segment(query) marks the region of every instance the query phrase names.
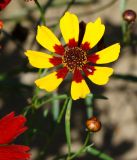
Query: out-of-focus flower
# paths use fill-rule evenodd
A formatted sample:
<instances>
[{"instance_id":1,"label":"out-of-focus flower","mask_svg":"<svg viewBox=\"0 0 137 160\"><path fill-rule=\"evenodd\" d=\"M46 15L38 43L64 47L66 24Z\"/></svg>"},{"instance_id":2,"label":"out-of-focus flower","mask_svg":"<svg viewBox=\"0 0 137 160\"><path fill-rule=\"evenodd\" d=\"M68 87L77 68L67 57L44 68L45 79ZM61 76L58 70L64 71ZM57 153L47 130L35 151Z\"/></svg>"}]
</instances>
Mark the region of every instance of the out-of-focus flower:
<instances>
[{"instance_id":1,"label":"out-of-focus flower","mask_svg":"<svg viewBox=\"0 0 137 160\"><path fill-rule=\"evenodd\" d=\"M129 23L134 22L136 19L136 12L132 10L127 10L125 11L124 11L123 15L123 19Z\"/></svg>"},{"instance_id":2,"label":"out-of-focus flower","mask_svg":"<svg viewBox=\"0 0 137 160\"><path fill-rule=\"evenodd\" d=\"M3 22L4 21L0 20L0 31L3 27Z\"/></svg>"},{"instance_id":3,"label":"out-of-focus flower","mask_svg":"<svg viewBox=\"0 0 137 160\"><path fill-rule=\"evenodd\" d=\"M88 54L88 51L94 47L99 41L103 35L105 30L105 26L101 23L101 19L99 18L94 22L90 22L86 24L85 32L82 40L79 45L79 24L78 19L76 15L69 12L66 12L64 16L60 19L60 28L64 39L67 45L63 46L57 38L52 31L45 26L38 26L38 29L36 38L38 43L50 51L56 53L56 55L50 55L46 53L35 51L29 50L25 53L28 57L31 65L38 68L51 68L60 65L63 67L56 71L46 76L35 81L36 85L40 88L50 92L56 89L61 83L70 71L73 75L71 87L71 95L74 100L81 98L85 98L90 92L90 91L83 77L83 73L93 82L99 85L103 85L107 83L109 79L109 77L113 72L113 68L97 66L98 64L102 64L109 63L114 61L118 58L120 50L120 45L117 43L113 45L98 52L92 54Z\"/></svg>"},{"instance_id":4,"label":"out-of-focus flower","mask_svg":"<svg viewBox=\"0 0 137 160\"><path fill-rule=\"evenodd\" d=\"M86 121L86 126L88 130L92 132L96 132L100 130L101 128L101 122L97 119L98 118L94 116L92 117Z\"/></svg>"},{"instance_id":5,"label":"out-of-focus flower","mask_svg":"<svg viewBox=\"0 0 137 160\"><path fill-rule=\"evenodd\" d=\"M21 115L17 116L14 115L14 112L11 112L11 113L7 115L1 119L0 120L0 160L28 160L30 158L30 154L27 152L31 149L27 146L11 144L12 141L18 136L24 132L27 128L24 124L26 122L26 118L25 117Z\"/></svg>"},{"instance_id":6,"label":"out-of-focus flower","mask_svg":"<svg viewBox=\"0 0 137 160\"><path fill-rule=\"evenodd\" d=\"M0 0L0 10L3 10L11 1L12 0Z\"/></svg>"},{"instance_id":7,"label":"out-of-focus flower","mask_svg":"<svg viewBox=\"0 0 137 160\"><path fill-rule=\"evenodd\" d=\"M25 2L28 2L33 1L35 0L25 0Z\"/></svg>"}]
</instances>

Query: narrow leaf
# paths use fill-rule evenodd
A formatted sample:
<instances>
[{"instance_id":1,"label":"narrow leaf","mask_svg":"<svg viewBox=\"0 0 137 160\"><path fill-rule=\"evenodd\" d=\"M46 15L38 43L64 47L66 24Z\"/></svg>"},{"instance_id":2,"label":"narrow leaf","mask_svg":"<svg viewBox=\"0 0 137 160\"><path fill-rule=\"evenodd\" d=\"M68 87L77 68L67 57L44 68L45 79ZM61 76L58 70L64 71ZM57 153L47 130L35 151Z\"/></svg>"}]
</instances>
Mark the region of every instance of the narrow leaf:
<instances>
[{"instance_id":1,"label":"narrow leaf","mask_svg":"<svg viewBox=\"0 0 137 160\"><path fill-rule=\"evenodd\" d=\"M115 160L113 158L106 154L92 147L88 147L87 150L88 153L98 157L102 160Z\"/></svg>"}]
</instances>

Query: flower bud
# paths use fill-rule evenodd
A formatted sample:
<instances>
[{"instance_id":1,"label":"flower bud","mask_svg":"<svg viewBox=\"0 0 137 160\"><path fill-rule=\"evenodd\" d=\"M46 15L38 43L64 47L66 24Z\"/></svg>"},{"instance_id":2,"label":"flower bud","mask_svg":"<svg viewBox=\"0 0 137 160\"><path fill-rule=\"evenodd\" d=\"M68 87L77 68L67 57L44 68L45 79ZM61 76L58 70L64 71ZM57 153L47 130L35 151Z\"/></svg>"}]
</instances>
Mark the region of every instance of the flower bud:
<instances>
[{"instance_id":1,"label":"flower bud","mask_svg":"<svg viewBox=\"0 0 137 160\"><path fill-rule=\"evenodd\" d=\"M136 18L136 12L132 10L126 10L123 14L123 19L129 23L134 22Z\"/></svg>"},{"instance_id":2,"label":"flower bud","mask_svg":"<svg viewBox=\"0 0 137 160\"><path fill-rule=\"evenodd\" d=\"M88 130L92 132L96 132L100 130L101 128L101 122L94 116L92 117L86 121L86 126Z\"/></svg>"}]
</instances>

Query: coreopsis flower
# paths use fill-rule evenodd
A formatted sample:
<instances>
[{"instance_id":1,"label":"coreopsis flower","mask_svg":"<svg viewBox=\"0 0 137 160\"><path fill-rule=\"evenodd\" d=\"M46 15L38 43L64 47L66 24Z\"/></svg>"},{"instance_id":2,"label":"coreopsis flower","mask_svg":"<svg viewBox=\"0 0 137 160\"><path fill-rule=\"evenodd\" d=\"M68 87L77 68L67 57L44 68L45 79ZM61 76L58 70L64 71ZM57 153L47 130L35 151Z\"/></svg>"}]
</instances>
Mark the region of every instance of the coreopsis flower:
<instances>
[{"instance_id":1,"label":"coreopsis flower","mask_svg":"<svg viewBox=\"0 0 137 160\"><path fill-rule=\"evenodd\" d=\"M28 160L31 154L27 153L30 149L29 147L21 145L11 144L14 139L24 132L27 128L24 124L26 122L26 118L21 115L17 116L14 115L14 112L11 112L11 113L7 115L1 119L0 120L0 160Z\"/></svg>"},{"instance_id":2,"label":"coreopsis flower","mask_svg":"<svg viewBox=\"0 0 137 160\"><path fill-rule=\"evenodd\" d=\"M55 53L55 55L51 55L46 53L30 50L27 50L25 54L28 58L31 65L38 68L49 68L54 67L59 65L63 68L58 69L58 70L53 72L46 76L35 81L36 85L40 88L50 92L54 90L59 86L66 76L67 76L68 72L71 72L73 76L71 86L71 95L74 100L81 98L85 98L90 92L90 91L83 77L84 73L90 80L96 84L101 85L105 85L108 81L110 76L113 72L113 68L97 66L98 64L102 64L109 63L114 61L118 58L120 50L120 45L117 43L106 48L98 52L92 54L88 54L88 51L94 47L99 41L103 35L105 30L105 26L101 23L101 19L99 18L94 22L90 22L86 24L85 32L81 44L78 44L79 38L79 22L77 16L68 12L66 12L64 16L60 20L60 26L61 32L66 43L67 44L63 46L61 43L51 30L45 26L38 26L36 38L39 44L50 51Z\"/></svg>"},{"instance_id":3,"label":"coreopsis flower","mask_svg":"<svg viewBox=\"0 0 137 160\"><path fill-rule=\"evenodd\" d=\"M0 10L3 10L11 1L12 0L0 0Z\"/></svg>"}]
</instances>

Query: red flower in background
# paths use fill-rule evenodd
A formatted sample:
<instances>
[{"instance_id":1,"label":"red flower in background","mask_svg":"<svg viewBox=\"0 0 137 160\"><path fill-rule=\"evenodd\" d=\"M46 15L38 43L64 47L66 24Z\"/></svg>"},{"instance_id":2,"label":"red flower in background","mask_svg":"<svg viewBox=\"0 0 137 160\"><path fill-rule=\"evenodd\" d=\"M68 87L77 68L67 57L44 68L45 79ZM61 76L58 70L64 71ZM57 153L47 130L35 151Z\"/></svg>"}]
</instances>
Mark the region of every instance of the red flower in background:
<instances>
[{"instance_id":1,"label":"red flower in background","mask_svg":"<svg viewBox=\"0 0 137 160\"><path fill-rule=\"evenodd\" d=\"M24 126L25 122L26 122L26 118L25 117L21 115L17 116L15 116L14 112L11 112L11 113L7 115L0 120L0 160L28 160L30 158L30 154L26 152L30 150L30 148L29 147L21 145L10 144L15 138L24 132L27 128L28 127Z\"/></svg>"},{"instance_id":2,"label":"red flower in background","mask_svg":"<svg viewBox=\"0 0 137 160\"><path fill-rule=\"evenodd\" d=\"M4 21L0 20L0 31L3 27L3 22Z\"/></svg>"},{"instance_id":3,"label":"red flower in background","mask_svg":"<svg viewBox=\"0 0 137 160\"><path fill-rule=\"evenodd\" d=\"M11 0L0 0L0 10L2 10L8 5Z\"/></svg>"}]
</instances>

